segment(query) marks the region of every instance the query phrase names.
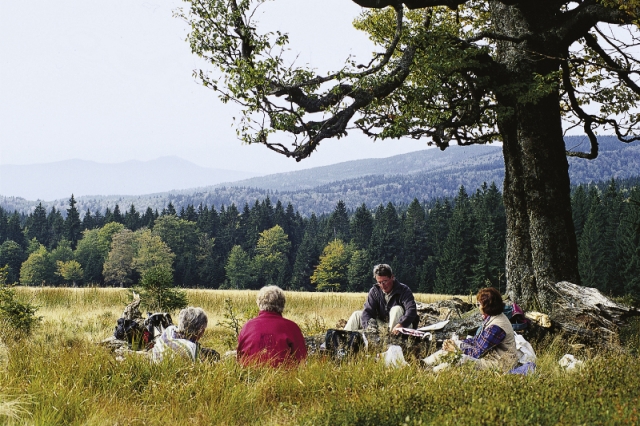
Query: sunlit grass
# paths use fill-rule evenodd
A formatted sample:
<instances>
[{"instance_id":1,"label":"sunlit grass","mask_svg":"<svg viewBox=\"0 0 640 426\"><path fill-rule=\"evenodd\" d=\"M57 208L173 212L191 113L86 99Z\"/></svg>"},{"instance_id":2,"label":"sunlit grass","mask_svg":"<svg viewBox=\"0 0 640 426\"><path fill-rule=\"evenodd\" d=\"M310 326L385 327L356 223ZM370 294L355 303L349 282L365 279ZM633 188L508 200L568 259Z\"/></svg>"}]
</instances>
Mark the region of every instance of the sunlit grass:
<instances>
[{"instance_id":1,"label":"sunlit grass","mask_svg":"<svg viewBox=\"0 0 640 426\"><path fill-rule=\"evenodd\" d=\"M375 354L365 354L339 364L324 357L310 357L306 364L294 369L240 368L232 358L218 363L193 363L180 359L170 359L160 364L152 364L144 357L130 356L120 363L109 350L94 343L112 334L115 321L128 301L128 292L118 289L21 289L20 294L40 306L43 323L31 338L17 342L7 342L5 367L0 368L0 424L70 425L261 424L355 425L386 424L638 424L640 400L640 367L637 356L628 353L581 350L573 353L585 361L584 368L572 373L563 371L556 362L565 353L572 350L563 338L551 338L536 345L539 356L537 374L528 377L511 376L457 367L435 375L413 363L401 369L388 368L375 360ZM330 327L363 305L365 294L288 293L286 316L300 323L320 318ZM204 307L211 319L203 344L224 352L223 340L232 331L217 324L224 320L225 299L230 299L238 315L255 314L255 291L219 291L189 290L190 304ZM630 331L630 341L637 342L640 329ZM417 295L419 301L432 301L428 295Z\"/></svg>"}]
</instances>

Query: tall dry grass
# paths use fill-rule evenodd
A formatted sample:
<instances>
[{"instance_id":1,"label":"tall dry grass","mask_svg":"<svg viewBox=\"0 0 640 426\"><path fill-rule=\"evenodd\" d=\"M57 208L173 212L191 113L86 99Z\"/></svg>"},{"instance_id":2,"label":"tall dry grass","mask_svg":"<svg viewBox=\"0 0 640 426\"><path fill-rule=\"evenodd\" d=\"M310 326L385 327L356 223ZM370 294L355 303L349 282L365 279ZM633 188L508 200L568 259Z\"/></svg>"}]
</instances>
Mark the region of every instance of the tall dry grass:
<instances>
[{"instance_id":1,"label":"tall dry grass","mask_svg":"<svg viewBox=\"0 0 640 426\"><path fill-rule=\"evenodd\" d=\"M530 377L511 376L458 367L435 375L414 363L402 368L387 368L370 353L341 363L319 356L310 357L306 364L294 369L240 368L232 358L216 363L192 363L182 359L169 359L159 364L151 364L145 357L129 356L119 363L109 350L94 343L110 334L128 298L126 291L101 289L21 289L21 297L33 297L33 302L40 305L44 323L31 339L20 342L7 342L8 363L0 372L0 423L47 425L121 425L302 424L306 425L435 424L639 424L640 368L636 354L580 351L574 353L586 361L582 369L573 373L564 372L557 364L558 358L571 349L561 337L542 342L536 347L540 356L537 373ZM308 315L322 315L328 325L362 306L365 295L288 293L286 317L301 321ZM224 318L225 299L231 299L237 313L251 313L255 302L255 292L189 291L191 304L202 306L212 318L204 343L217 349L230 329L216 325Z\"/></svg>"}]
</instances>

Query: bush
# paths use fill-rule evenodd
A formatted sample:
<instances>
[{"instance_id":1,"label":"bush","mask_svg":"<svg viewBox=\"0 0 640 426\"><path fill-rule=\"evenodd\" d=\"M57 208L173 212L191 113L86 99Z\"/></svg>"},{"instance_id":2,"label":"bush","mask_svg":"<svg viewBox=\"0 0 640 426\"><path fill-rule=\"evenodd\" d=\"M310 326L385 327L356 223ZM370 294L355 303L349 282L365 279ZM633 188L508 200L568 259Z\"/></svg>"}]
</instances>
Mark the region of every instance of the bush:
<instances>
[{"instance_id":1,"label":"bush","mask_svg":"<svg viewBox=\"0 0 640 426\"><path fill-rule=\"evenodd\" d=\"M188 305L188 301L186 291L173 287L173 278L171 270L164 266L153 266L143 273L139 288L141 299L144 306L153 311L160 312L167 312L184 308Z\"/></svg>"},{"instance_id":2,"label":"bush","mask_svg":"<svg viewBox=\"0 0 640 426\"><path fill-rule=\"evenodd\" d=\"M36 317L37 306L17 300L13 286L6 284L8 272L8 266L0 268L0 333L11 335L5 337L12 337L17 338L30 335L35 327L40 323L41 317Z\"/></svg>"}]
</instances>

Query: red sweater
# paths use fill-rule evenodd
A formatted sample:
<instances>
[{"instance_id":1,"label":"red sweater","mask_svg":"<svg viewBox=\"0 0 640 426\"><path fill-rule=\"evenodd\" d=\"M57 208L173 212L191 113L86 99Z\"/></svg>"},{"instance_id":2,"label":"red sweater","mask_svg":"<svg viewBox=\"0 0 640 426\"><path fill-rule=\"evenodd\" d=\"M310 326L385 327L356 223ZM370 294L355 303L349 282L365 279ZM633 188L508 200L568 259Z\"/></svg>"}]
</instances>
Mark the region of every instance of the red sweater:
<instances>
[{"instance_id":1,"label":"red sweater","mask_svg":"<svg viewBox=\"0 0 640 426\"><path fill-rule=\"evenodd\" d=\"M276 367L285 362L297 363L305 359L307 355L307 350L304 338L298 325L294 322L284 318L279 313L267 311L260 311L258 317L252 319L245 324L238 337L237 359L242 365L255 364L266 364Z\"/></svg>"}]
</instances>

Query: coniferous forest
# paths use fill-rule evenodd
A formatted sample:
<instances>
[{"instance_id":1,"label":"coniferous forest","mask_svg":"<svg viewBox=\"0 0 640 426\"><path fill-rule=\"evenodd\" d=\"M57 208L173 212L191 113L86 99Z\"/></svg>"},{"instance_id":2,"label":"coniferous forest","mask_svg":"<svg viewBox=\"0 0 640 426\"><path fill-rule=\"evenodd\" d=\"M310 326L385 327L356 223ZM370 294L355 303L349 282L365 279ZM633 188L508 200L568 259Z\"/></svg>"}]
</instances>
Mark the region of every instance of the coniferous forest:
<instances>
[{"instance_id":1,"label":"coniferous forest","mask_svg":"<svg viewBox=\"0 0 640 426\"><path fill-rule=\"evenodd\" d=\"M323 291L366 291L372 283L371 270L375 263L387 263L393 266L396 277L419 293L468 294L488 285L505 289L505 217L501 194L495 184L485 185L472 192L461 186L455 197L398 205L361 206L350 211L341 200L330 214L301 216L292 204L285 205L268 197L243 206L188 206L177 211L170 202L161 212L149 208L139 212L133 204L123 211L118 205L103 211L78 211L73 195L65 212L52 207L48 212L40 203L29 215L0 209L0 266L8 266L8 282L18 282L24 285L75 285L126 286L137 284L147 272L159 267L170 270L177 287L255 289L267 284L275 284L290 290ZM572 193L573 218L579 247L579 267L582 285L597 288L609 295L640 297L640 184L634 179L575 186Z\"/></svg>"}]
</instances>

